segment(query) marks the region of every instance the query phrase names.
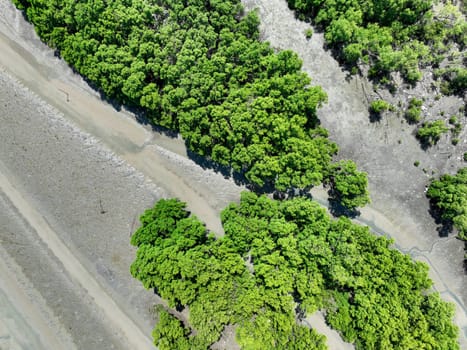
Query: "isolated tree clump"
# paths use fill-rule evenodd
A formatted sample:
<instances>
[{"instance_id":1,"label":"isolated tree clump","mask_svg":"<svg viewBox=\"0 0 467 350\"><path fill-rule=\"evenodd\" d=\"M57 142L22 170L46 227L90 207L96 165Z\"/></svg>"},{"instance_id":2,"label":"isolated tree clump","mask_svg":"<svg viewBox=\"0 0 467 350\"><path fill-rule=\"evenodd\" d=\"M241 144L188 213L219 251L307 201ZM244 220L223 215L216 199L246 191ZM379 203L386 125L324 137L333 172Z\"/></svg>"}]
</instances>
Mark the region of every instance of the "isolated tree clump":
<instances>
[{"instance_id":1,"label":"isolated tree clump","mask_svg":"<svg viewBox=\"0 0 467 350\"><path fill-rule=\"evenodd\" d=\"M161 200L141 217L141 226L132 237L132 243L139 242L136 258L131 267L131 274L141 281L146 288L152 288L173 307L189 306L188 324L184 324L167 310L159 308L159 320L153 332L155 344L162 349L206 349L219 338L225 325L236 325L236 339L242 349L326 349L324 337L297 322L305 315L324 309L328 323L340 332L345 340L356 343L356 349L458 349L456 327L452 324L453 306L441 300L438 294L428 291L432 284L427 275L428 267L391 248L392 240L372 235L367 227L356 225L346 218L333 219L315 202L303 197L278 202L250 192L243 192L239 204L231 204L221 214L225 235L216 239L197 218L188 215L183 204L175 200Z\"/></svg>"},{"instance_id":2,"label":"isolated tree clump","mask_svg":"<svg viewBox=\"0 0 467 350\"><path fill-rule=\"evenodd\" d=\"M254 11L245 15L239 0L221 0L181 2L174 0L157 1L129 0L106 1L102 0L85 1L13 0L23 10L43 40L56 49L65 60L108 98L142 110L155 124L180 132L190 150L219 164L226 165L243 174L256 187L268 186L282 191L292 187L305 188L320 184L337 149L336 145L329 141L327 131L320 127L316 111L326 100L326 94L319 86L310 86L311 79L301 71L302 61L291 51L274 52L270 45L259 41L258 18Z\"/></svg>"},{"instance_id":3,"label":"isolated tree clump","mask_svg":"<svg viewBox=\"0 0 467 350\"><path fill-rule=\"evenodd\" d=\"M427 195L431 200L435 207L441 211L441 217L445 220L452 222L459 232L459 237L464 240L467 240L467 167L459 169L456 175L445 174L438 180L434 180L430 185L427 192Z\"/></svg>"},{"instance_id":4,"label":"isolated tree clump","mask_svg":"<svg viewBox=\"0 0 467 350\"><path fill-rule=\"evenodd\" d=\"M371 102L370 107L369 106L370 112L380 114L386 111L394 109L393 108L393 106L388 102L384 100L379 99Z\"/></svg>"},{"instance_id":5,"label":"isolated tree clump","mask_svg":"<svg viewBox=\"0 0 467 350\"><path fill-rule=\"evenodd\" d=\"M330 172L325 181L325 183L330 185L331 189L330 192L331 200L336 200L348 209L353 209L364 206L370 202L370 199L368 189L368 182L366 173L357 170L356 164L353 162L348 160L344 160L333 164L330 168Z\"/></svg>"}]
</instances>

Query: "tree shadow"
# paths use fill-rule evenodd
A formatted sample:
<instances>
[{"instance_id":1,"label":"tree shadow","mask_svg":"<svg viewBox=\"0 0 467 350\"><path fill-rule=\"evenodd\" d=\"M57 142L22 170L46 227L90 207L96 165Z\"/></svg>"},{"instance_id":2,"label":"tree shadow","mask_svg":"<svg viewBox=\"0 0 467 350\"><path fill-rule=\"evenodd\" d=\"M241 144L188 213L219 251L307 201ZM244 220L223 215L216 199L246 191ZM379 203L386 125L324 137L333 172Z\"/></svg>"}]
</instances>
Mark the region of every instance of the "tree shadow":
<instances>
[{"instance_id":1,"label":"tree shadow","mask_svg":"<svg viewBox=\"0 0 467 350\"><path fill-rule=\"evenodd\" d=\"M382 114L377 112L371 111L369 113L369 121L372 123L377 123L381 122L382 118Z\"/></svg>"},{"instance_id":2,"label":"tree shadow","mask_svg":"<svg viewBox=\"0 0 467 350\"><path fill-rule=\"evenodd\" d=\"M273 199L281 201L286 200L292 199L298 197L307 198L311 200L314 198L310 192L312 186L308 186L304 188L299 188L291 187L284 191L282 191L275 189L271 186L267 189L268 192L265 191L261 193L272 193L273 197Z\"/></svg>"},{"instance_id":3,"label":"tree shadow","mask_svg":"<svg viewBox=\"0 0 467 350\"><path fill-rule=\"evenodd\" d=\"M422 150L426 152L429 148L434 146L436 143L437 142L433 143L433 141L428 137L420 137L417 133L418 129L415 129L412 133L418 141Z\"/></svg>"},{"instance_id":4,"label":"tree shadow","mask_svg":"<svg viewBox=\"0 0 467 350\"><path fill-rule=\"evenodd\" d=\"M440 237L444 238L449 236L449 234L453 233L453 225L452 220L447 220L442 218L442 213L440 209L436 206L434 201L430 199L430 207L428 211L438 226L436 230L437 230L439 237Z\"/></svg>"},{"instance_id":5,"label":"tree shadow","mask_svg":"<svg viewBox=\"0 0 467 350\"><path fill-rule=\"evenodd\" d=\"M467 241L464 241L464 258L463 263L464 273L467 274Z\"/></svg>"},{"instance_id":6,"label":"tree shadow","mask_svg":"<svg viewBox=\"0 0 467 350\"><path fill-rule=\"evenodd\" d=\"M224 177L225 178L230 178L233 176L231 167L229 166L223 165L216 162L204 156L198 154L191 150L186 146L187 148L187 155L189 159L193 161L199 165L204 169L209 169L213 170L218 173L221 173Z\"/></svg>"},{"instance_id":7,"label":"tree shadow","mask_svg":"<svg viewBox=\"0 0 467 350\"><path fill-rule=\"evenodd\" d=\"M200 155L192 151L187 146L187 152L188 158L206 170L209 169L221 174L226 179L233 180L236 185L243 186L250 191L259 195L266 194L272 194L274 199L279 200L284 200L299 196L303 196L311 198L311 194L309 193L311 186L304 188L289 188L283 191L277 190L272 180L267 181L261 186L250 181L246 176L245 171L236 171L231 166L219 164L208 157Z\"/></svg>"},{"instance_id":8,"label":"tree shadow","mask_svg":"<svg viewBox=\"0 0 467 350\"><path fill-rule=\"evenodd\" d=\"M430 142L426 141L419 140L419 142L420 146L423 151L427 151L429 148L433 146Z\"/></svg>"},{"instance_id":9,"label":"tree shadow","mask_svg":"<svg viewBox=\"0 0 467 350\"><path fill-rule=\"evenodd\" d=\"M295 317L296 319L299 323L305 320L307 315L306 312L306 310L302 307L300 298L299 300L295 300L297 307L296 305L295 312Z\"/></svg>"},{"instance_id":10,"label":"tree shadow","mask_svg":"<svg viewBox=\"0 0 467 350\"><path fill-rule=\"evenodd\" d=\"M123 109L133 115L135 119L139 124L150 127L152 131L166 136L172 138L177 138L179 134L178 131L159 125L155 124L153 120L150 116L149 111L128 101L124 101L117 97L111 98L94 83L82 75L73 68L73 71L81 77L94 91L98 92L100 99L105 102L112 106L116 111L121 112Z\"/></svg>"},{"instance_id":11,"label":"tree shadow","mask_svg":"<svg viewBox=\"0 0 467 350\"><path fill-rule=\"evenodd\" d=\"M236 185L240 186L244 186L256 193L261 193L261 189L264 187L257 187L253 184L246 178L245 173L234 170L231 166L225 165L220 164L216 162L208 157L200 155L191 150L187 147L187 157L205 170L209 169L221 174L225 179L229 179L233 180ZM266 189L269 190L269 188Z\"/></svg>"},{"instance_id":12,"label":"tree shadow","mask_svg":"<svg viewBox=\"0 0 467 350\"><path fill-rule=\"evenodd\" d=\"M329 210L331 214L335 217L338 217L345 216L352 219L355 218L361 214L361 213L358 209L354 208L348 208L341 203L338 198L335 197L331 195L330 191L328 192L329 198Z\"/></svg>"}]
</instances>

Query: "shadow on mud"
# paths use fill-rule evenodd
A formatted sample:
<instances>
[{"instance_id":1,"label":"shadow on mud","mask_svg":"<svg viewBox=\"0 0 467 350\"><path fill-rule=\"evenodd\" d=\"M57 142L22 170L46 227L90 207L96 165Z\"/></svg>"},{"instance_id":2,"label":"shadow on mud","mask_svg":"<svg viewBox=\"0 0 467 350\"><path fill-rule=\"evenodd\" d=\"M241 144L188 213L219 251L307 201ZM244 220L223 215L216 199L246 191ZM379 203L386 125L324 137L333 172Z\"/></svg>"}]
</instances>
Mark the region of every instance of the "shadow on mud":
<instances>
[{"instance_id":1,"label":"shadow on mud","mask_svg":"<svg viewBox=\"0 0 467 350\"><path fill-rule=\"evenodd\" d=\"M331 214L335 217L345 216L352 219L355 218L361 214L361 213L358 209L354 208L348 208L341 204L339 200L337 198L333 197L331 193L329 192L328 191L329 199L329 210Z\"/></svg>"},{"instance_id":2,"label":"shadow on mud","mask_svg":"<svg viewBox=\"0 0 467 350\"><path fill-rule=\"evenodd\" d=\"M464 273L465 274L467 275L467 241L465 242L464 243L464 259L463 263Z\"/></svg>"},{"instance_id":3,"label":"shadow on mud","mask_svg":"<svg viewBox=\"0 0 467 350\"><path fill-rule=\"evenodd\" d=\"M440 209L435 205L434 201L430 200L430 207L428 211L438 226L436 230L437 230L439 237L444 238L448 237L449 235L454 233L454 229L452 220L447 220L442 218L442 213ZM464 259L462 264L464 273L467 275L467 241L464 241ZM463 241L460 237L456 237L458 240Z\"/></svg>"},{"instance_id":4,"label":"shadow on mud","mask_svg":"<svg viewBox=\"0 0 467 350\"><path fill-rule=\"evenodd\" d=\"M372 123L377 123L381 122L382 118L382 117L381 113L373 112L375 111L370 111L369 116L369 121Z\"/></svg>"},{"instance_id":5,"label":"shadow on mud","mask_svg":"<svg viewBox=\"0 0 467 350\"><path fill-rule=\"evenodd\" d=\"M438 226L437 231L440 237L444 238L449 236L449 234L453 233L453 225L452 220L447 220L443 218L442 219L442 214L441 210L437 207L433 201L430 201L430 207L428 211Z\"/></svg>"},{"instance_id":6,"label":"shadow on mud","mask_svg":"<svg viewBox=\"0 0 467 350\"><path fill-rule=\"evenodd\" d=\"M254 186L250 182L245 176L244 173L233 170L232 167L220 164L207 157L198 154L192 151L187 147L186 149L188 158L193 161L204 169L214 170L216 172L222 174L223 177L227 179L232 179L237 185L241 186L245 186L249 189L253 190Z\"/></svg>"}]
</instances>

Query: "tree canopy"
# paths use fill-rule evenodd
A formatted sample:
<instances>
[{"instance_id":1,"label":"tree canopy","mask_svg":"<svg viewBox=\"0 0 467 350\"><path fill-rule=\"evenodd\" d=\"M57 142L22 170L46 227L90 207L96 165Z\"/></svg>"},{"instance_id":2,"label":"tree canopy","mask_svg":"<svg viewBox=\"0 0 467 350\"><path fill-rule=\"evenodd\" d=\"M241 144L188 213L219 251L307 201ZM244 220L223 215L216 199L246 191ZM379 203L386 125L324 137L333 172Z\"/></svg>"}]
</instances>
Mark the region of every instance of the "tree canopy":
<instances>
[{"instance_id":1,"label":"tree canopy","mask_svg":"<svg viewBox=\"0 0 467 350\"><path fill-rule=\"evenodd\" d=\"M146 288L154 288L161 297L168 300L170 307L183 305L189 307L190 315L190 325L196 332L195 336L179 321L165 310L159 310L159 321L153 333L155 345L162 349L206 349L213 343L218 340L225 325L238 324L237 339L244 349L284 348L325 350L324 337L296 322L293 299L286 289L279 290L273 287L282 284L287 276L273 285L265 285L263 278L266 277L272 281L271 271L264 270L256 277L228 237L216 240L196 217L188 215L184 208L184 204L174 199L159 201L153 208L146 211L141 218L141 226L132 237L132 244L138 246L137 257L131 267L131 274L141 281Z\"/></svg>"},{"instance_id":2,"label":"tree canopy","mask_svg":"<svg viewBox=\"0 0 467 350\"><path fill-rule=\"evenodd\" d=\"M427 196L431 199L433 203L441 212L442 218L452 222L459 232L459 237L467 241L467 167L459 169L456 175L445 174L438 180L434 180L430 185L427 192Z\"/></svg>"},{"instance_id":3,"label":"tree canopy","mask_svg":"<svg viewBox=\"0 0 467 350\"><path fill-rule=\"evenodd\" d=\"M153 1L137 0L86 0L82 1L14 0L15 4L23 10L43 40L56 49L69 64L107 97L130 106L141 108L154 123L180 132L189 149L222 165L227 165L244 174L249 182L258 187L267 186L283 191L289 188L305 188L322 183L338 146L328 140L328 132L319 125L316 111L326 100L326 95L320 87L310 85L311 79L301 71L302 61L291 50L275 53L268 43L259 42L258 18L255 12L244 14L239 0L182 1L178 0Z\"/></svg>"},{"instance_id":4,"label":"tree canopy","mask_svg":"<svg viewBox=\"0 0 467 350\"><path fill-rule=\"evenodd\" d=\"M243 192L239 204L231 204L220 214L226 235L216 239L197 218L182 212L184 205L176 200L161 200L143 214L140 227L132 238L132 243L138 246L136 259L131 267L131 274L140 280L146 288L153 288L172 306L187 306L189 311L189 325L183 324L166 310L160 311L160 319L153 333L156 345L163 349L205 349L218 340L224 327L229 324L236 325L236 340L243 349L326 349L324 337L299 323L303 316L319 309L325 310L327 322L341 333L345 340L355 343L358 349L457 349L457 327L452 324L453 306L441 300L438 294L429 291L432 284L427 274L428 266L390 247L393 241L372 235L367 227L354 224L347 218L333 219L316 203L302 196L279 202L250 192ZM173 227L171 232L166 231L167 227Z\"/></svg>"},{"instance_id":5,"label":"tree canopy","mask_svg":"<svg viewBox=\"0 0 467 350\"><path fill-rule=\"evenodd\" d=\"M336 200L342 204L345 207L349 209L354 209L357 207L362 207L370 202L369 192L367 191L368 183L366 173L358 171L354 162L348 160L344 160L331 165L330 169L330 173L325 182L331 185L331 200Z\"/></svg>"}]
</instances>

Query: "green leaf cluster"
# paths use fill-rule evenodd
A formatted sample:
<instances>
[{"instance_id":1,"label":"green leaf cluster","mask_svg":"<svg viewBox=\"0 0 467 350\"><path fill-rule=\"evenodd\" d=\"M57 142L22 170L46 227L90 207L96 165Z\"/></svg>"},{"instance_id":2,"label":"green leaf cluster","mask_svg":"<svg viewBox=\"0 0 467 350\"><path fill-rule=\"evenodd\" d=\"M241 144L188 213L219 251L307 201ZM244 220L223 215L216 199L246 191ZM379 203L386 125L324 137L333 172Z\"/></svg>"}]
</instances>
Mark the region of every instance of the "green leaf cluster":
<instances>
[{"instance_id":1,"label":"green leaf cluster","mask_svg":"<svg viewBox=\"0 0 467 350\"><path fill-rule=\"evenodd\" d=\"M458 349L456 327L452 324L453 306L441 300L438 294L429 292L431 282L427 275L427 266L391 248L392 240L372 235L367 227L356 225L346 218L334 220L315 202L303 197L298 197L284 201L277 201L249 192L243 192L239 204L231 204L220 214L226 235L215 240L197 219L181 213L182 204L175 200L161 200L143 215L141 228L136 232L134 242L145 242L138 246L137 256L130 272L148 288L153 288L173 306L186 305L189 310L189 328L166 311L161 311L161 317L153 333L156 345L164 349L205 349L218 339L225 325L236 324L237 343L244 349L325 349L324 338L298 323L297 309L307 314L320 309L325 310L328 323L340 332L346 340L356 344L357 349ZM154 229L147 218L152 218L164 227L160 230ZM165 227L175 227L171 234L166 234Z\"/></svg>"},{"instance_id":2,"label":"green leaf cluster","mask_svg":"<svg viewBox=\"0 0 467 350\"><path fill-rule=\"evenodd\" d=\"M435 77L442 77L441 90L445 95L458 95L462 97L467 90L467 69L462 67L451 67L447 68L439 69L435 71Z\"/></svg>"},{"instance_id":3,"label":"green leaf cluster","mask_svg":"<svg viewBox=\"0 0 467 350\"><path fill-rule=\"evenodd\" d=\"M384 100L379 99L371 102L370 107L370 111L374 113L380 114L386 111L394 109L393 108L393 106L388 102Z\"/></svg>"},{"instance_id":4,"label":"green leaf cluster","mask_svg":"<svg viewBox=\"0 0 467 350\"><path fill-rule=\"evenodd\" d=\"M421 108L423 103L421 99L413 98L409 100L409 104L407 109L405 113L405 117L408 122L411 123L415 123L420 122L422 109Z\"/></svg>"},{"instance_id":5,"label":"green leaf cluster","mask_svg":"<svg viewBox=\"0 0 467 350\"><path fill-rule=\"evenodd\" d=\"M421 142L425 144L432 145L436 144L439 140L442 134L448 132L449 130L444 121L445 120L435 120L437 121L423 123L423 125L418 129L416 134L417 138L419 138Z\"/></svg>"},{"instance_id":6,"label":"green leaf cluster","mask_svg":"<svg viewBox=\"0 0 467 350\"><path fill-rule=\"evenodd\" d=\"M222 218L227 236L238 241L239 253L246 257L250 256L255 263L255 271L276 271L275 287L292 286L296 298L307 312L313 312L316 306L327 309L327 321L342 333L345 339L356 344L357 349L411 349L430 348L457 349L457 328L452 325L453 306L441 301L438 294L426 293L431 284L427 274L428 267L423 263L411 261L410 257L390 248L392 242L386 238L373 236L367 227L356 225L346 218L333 221L318 204L302 197L282 202L275 202L265 197L259 197L250 193L243 193L240 205L232 205L223 212ZM281 283L283 275L291 277ZM272 262L281 262L276 265L270 266ZM271 256L278 257L271 261Z\"/></svg>"},{"instance_id":7,"label":"green leaf cluster","mask_svg":"<svg viewBox=\"0 0 467 350\"><path fill-rule=\"evenodd\" d=\"M420 68L426 65L440 63L452 43L457 43L461 49L467 44L467 24L458 8L450 3L443 4L440 11L433 13L433 0L331 0L288 0L289 6L296 11L302 19L311 18L316 24L324 29L326 42L337 52L340 59L347 64L355 67L360 63L364 62L370 65L369 75L382 80L387 80L390 72L400 72L407 82L414 83L422 78Z\"/></svg>"},{"instance_id":8,"label":"green leaf cluster","mask_svg":"<svg viewBox=\"0 0 467 350\"><path fill-rule=\"evenodd\" d=\"M441 210L441 214L443 219L451 221L459 232L459 237L467 241L467 167L462 168L454 175L445 174L438 180L434 180L430 185L427 192L427 196L431 199L434 205Z\"/></svg>"},{"instance_id":9,"label":"green leaf cluster","mask_svg":"<svg viewBox=\"0 0 467 350\"><path fill-rule=\"evenodd\" d=\"M258 18L255 12L244 15L239 0L182 1L176 0L155 1L137 0L86 0L82 1L16 0L17 7L23 9L43 40L55 48L65 60L106 96L121 103L143 109L154 123L180 132L189 149L222 165L228 165L242 174L255 186L271 186L279 190L285 190L292 187L303 188L319 184L327 170L332 157L337 151L337 146L328 140L327 131L319 126L316 110L327 98L321 87L310 86L310 78L300 70L302 63L296 54L290 51L275 53L269 44L259 42Z\"/></svg>"},{"instance_id":10,"label":"green leaf cluster","mask_svg":"<svg viewBox=\"0 0 467 350\"><path fill-rule=\"evenodd\" d=\"M342 160L342 161L332 164L330 168L330 173L326 179L325 182L331 186L330 197L331 200L336 200L348 209L353 209L364 206L370 202L369 192L367 188L368 186L367 173L358 171L355 162L348 160Z\"/></svg>"}]
</instances>

